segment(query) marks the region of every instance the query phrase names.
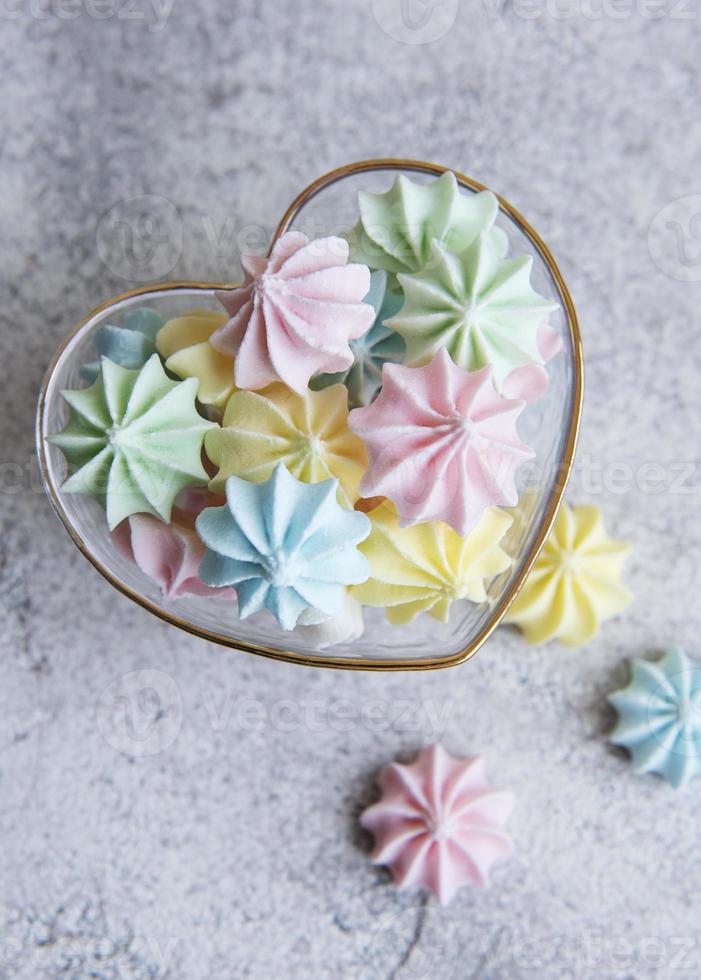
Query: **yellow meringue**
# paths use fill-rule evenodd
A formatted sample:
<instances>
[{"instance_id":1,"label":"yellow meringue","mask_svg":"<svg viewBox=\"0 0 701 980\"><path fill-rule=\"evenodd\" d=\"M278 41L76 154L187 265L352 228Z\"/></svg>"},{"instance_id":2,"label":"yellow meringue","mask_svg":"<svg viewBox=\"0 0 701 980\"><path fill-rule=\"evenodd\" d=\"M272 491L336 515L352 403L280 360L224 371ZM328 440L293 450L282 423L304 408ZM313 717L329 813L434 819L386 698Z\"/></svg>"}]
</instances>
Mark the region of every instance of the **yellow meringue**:
<instances>
[{"instance_id":1,"label":"yellow meringue","mask_svg":"<svg viewBox=\"0 0 701 980\"><path fill-rule=\"evenodd\" d=\"M501 543L505 551L516 561L519 557L519 553L530 530L534 523L534 516L540 500L539 494L533 489L528 488L521 493L518 504L514 507L504 509L512 517L513 521Z\"/></svg>"},{"instance_id":2,"label":"yellow meringue","mask_svg":"<svg viewBox=\"0 0 701 980\"><path fill-rule=\"evenodd\" d=\"M620 583L621 569L630 547L627 543L613 540L606 534L599 509L593 506L570 507L563 502L549 537L519 594L507 612L503 622L519 626L527 643L538 644L557 639L567 646L578 646L587 642L596 634L601 623L619 613L631 600L631 594Z\"/></svg>"},{"instance_id":3,"label":"yellow meringue","mask_svg":"<svg viewBox=\"0 0 701 980\"><path fill-rule=\"evenodd\" d=\"M156 340L157 351L165 360L166 369L182 379L194 377L199 381L198 399L202 404L223 409L234 389L234 357L220 353L209 342L209 336L227 321L226 313L203 309L195 309L166 322L158 333Z\"/></svg>"},{"instance_id":4,"label":"yellow meringue","mask_svg":"<svg viewBox=\"0 0 701 980\"><path fill-rule=\"evenodd\" d=\"M308 389L302 396L281 383L275 383L260 392L236 391L228 400L221 428L212 431L213 438L204 444L208 456L219 469L211 484L213 490L222 491L227 477L236 476L254 482L267 480L277 464L283 462L291 474L303 482L314 483L334 477L339 481L338 500L343 506L351 508L359 496L359 482L368 464L362 441L348 429L348 390L339 383L317 392Z\"/></svg>"},{"instance_id":5,"label":"yellow meringue","mask_svg":"<svg viewBox=\"0 0 701 980\"><path fill-rule=\"evenodd\" d=\"M511 566L511 559L499 544L513 521L503 510L492 507L486 510L477 525L467 537L461 537L446 523L439 521L426 522L403 528L399 526L396 509L391 502L385 501L368 515L372 524L370 536L358 546L370 563L370 578L366 583L351 587L351 594L361 602L371 606L386 607L387 620L395 625L407 624L423 611L440 621L447 621L451 604L454 600L467 599L479 603L486 600L485 583Z\"/></svg>"}]
</instances>

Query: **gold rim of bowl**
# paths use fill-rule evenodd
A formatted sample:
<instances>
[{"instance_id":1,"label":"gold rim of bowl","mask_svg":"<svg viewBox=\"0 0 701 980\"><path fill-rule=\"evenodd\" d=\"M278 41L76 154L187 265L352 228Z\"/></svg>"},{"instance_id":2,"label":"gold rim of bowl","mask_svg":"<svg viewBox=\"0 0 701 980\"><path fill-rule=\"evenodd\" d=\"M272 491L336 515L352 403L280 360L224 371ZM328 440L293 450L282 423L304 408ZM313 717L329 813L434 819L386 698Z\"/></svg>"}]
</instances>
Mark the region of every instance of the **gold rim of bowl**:
<instances>
[{"instance_id":1,"label":"gold rim of bowl","mask_svg":"<svg viewBox=\"0 0 701 980\"><path fill-rule=\"evenodd\" d=\"M544 241L513 205L496 193L501 208L525 234L546 265L558 288L562 300L573 352L573 380L572 403L562 461L540 530L508 592L496 604L488 621L465 648L445 658L375 659L329 656L323 651L318 654L304 654L232 638L197 626L160 608L153 602L122 582L92 552L70 521L49 475L44 435L47 390L52 375L67 346L86 323L101 312L121 301L164 291L230 289L232 284L197 281L165 282L141 286L120 294L97 306L70 331L56 351L45 374L39 394L36 424L36 446L42 480L52 505L77 548L106 580L120 592L162 620L193 635L220 645L277 660L308 666L355 670L385 671L442 669L464 663L478 650L498 626L506 611L517 595L542 548L556 517L573 464L583 401L583 365L581 339L575 307L559 268ZM476 192L488 189L485 185L451 168L416 160L391 158L360 161L342 166L323 175L307 186L288 207L275 231L270 248L286 232L304 206L325 188L351 175L380 170L404 170L439 176L451 169L460 185Z\"/></svg>"}]
</instances>

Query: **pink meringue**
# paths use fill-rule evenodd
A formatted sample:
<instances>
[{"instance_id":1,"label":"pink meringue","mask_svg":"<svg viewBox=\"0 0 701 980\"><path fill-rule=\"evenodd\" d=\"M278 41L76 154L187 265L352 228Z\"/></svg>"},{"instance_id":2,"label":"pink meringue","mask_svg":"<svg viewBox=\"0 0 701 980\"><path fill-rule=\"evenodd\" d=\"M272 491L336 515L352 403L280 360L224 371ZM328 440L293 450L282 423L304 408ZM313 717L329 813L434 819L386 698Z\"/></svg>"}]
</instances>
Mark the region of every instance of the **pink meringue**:
<instances>
[{"instance_id":1,"label":"pink meringue","mask_svg":"<svg viewBox=\"0 0 701 980\"><path fill-rule=\"evenodd\" d=\"M164 596L169 599L179 598L186 595L227 597L234 597L233 590L228 588L211 588L199 579L199 567L206 550L194 529L184 522L189 519L184 515L183 523L165 524L151 515L137 514L120 523L110 536L115 546L127 559L135 562L142 572L159 585Z\"/></svg>"},{"instance_id":2,"label":"pink meringue","mask_svg":"<svg viewBox=\"0 0 701 980\"><path fill-rule=\"evenodd\" d=\"M348 425L365 443L371 463L359 486L363 497L385 496L396 505L400 526L434 520L444 520L462 537L472 529L489 506L515 506L519 499L514 477L520 464L534 457L534 452L517 436L516 421L525 403L505 398L496 391L489 366L469 373L455 365L445 349L441 349L429 364L415 369L389 363L383 367L383 388L372 405L351 411Z\"/></svg>"},{"instance_id":3,"label":"pink meringue","mask_svg":"<svg viewBox=\"0 0 701 980\"><path fill-rule=\"evenodd\" d=\"M542 365L533 363L524 365L514 369L506 376L501 385L500 392L505 398L532 403L542 396L547 389L549 382L548 373ZM539 328L537 336L538 351L544 363L550 361L562 348L562 339L560 334L545 321Z\"/></svg>"},{"instance_id":4,"label":"pink meringue","mask_svg":"<svg viewBox=\"0 0 701 980\"><path fill-rule=\"evenodd\" d=\"M311 241L301 232L286 232L276 243L269 258L243 256L242 263L246 276L242 287L215 293L232 318L210 336L210 344L223 354L236 355L234 378L237 388L258 390L279 379L301 395L306 390L311 376L319 372L335 372L347 370L354 361L348 341L362 336L374 322L375 312L372 306L362 302L370 287L370 271L365 265L348 263L349 247L345 239L330 237Z\"/></svg>"},{"instance_id":5,"label":"pink meringue","mask_svg":"<svg viewBox=\"0 0 701 980\"><path fill-rule=\"evenodd\" d=\"M464 759L451 756L441 745L433 745L422 750L414 764L404 765L394 762L385 767L380 774L381 799L361 814L360 824L372 834L376 842L371 857L372 863L389 866L398 888L423 887L435 894L443 905L447 904L459 888L465 885L485 885L493 862L511 854L514 845L503 829L512 811L515 797L509 792L492 790L485 777L483 760L478 757Z\"/></svg>"}]
</instances>

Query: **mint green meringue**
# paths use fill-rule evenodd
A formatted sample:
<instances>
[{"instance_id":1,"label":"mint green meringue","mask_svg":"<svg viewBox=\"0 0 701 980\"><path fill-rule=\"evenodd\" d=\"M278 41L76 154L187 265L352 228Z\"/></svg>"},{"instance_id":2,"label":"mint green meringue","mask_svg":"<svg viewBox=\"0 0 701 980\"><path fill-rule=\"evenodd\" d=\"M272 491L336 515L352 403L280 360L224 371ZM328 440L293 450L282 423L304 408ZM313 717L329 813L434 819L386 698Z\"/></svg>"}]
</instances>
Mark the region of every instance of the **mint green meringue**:
<instances>
[{"instance_id":1,"label":"mint green meringue","mask_svg":"<svg viewBox=\"0 0 701 980\"><path fill-rule=\"evenodd\" d=\"M209 478L201 459L204 434L215 425L201 417L195 407L198 383L195 378L176 383L167 377L158 355L154 353L141 370L128 370L102 356L98 376L94 384L84 389L63 391L62 395L70 408L69 420L65 427L48 441L60 448L66 457L71 474L61 487L65 492L87 494L97 498L105 507L110 531L127 517L137 513L147 513L169 522L174 499L183 488L206 485Z\"/></svg>"},{"instance_id":2,"label":"mint green meringue","mask_svg":"<svg viewBox=\"0 0 701 980\"><path fill-rule=\"evenodd\" d=\"M383 269L391 273L412 273L422 270L429 260L432 241L437 240L456 251L462 251L482 232L488 231L495 247L502 255L506 253L506 235L494 226L498 210L498 200L489 190L478 193L461 193L454 173L448 172L427 184L415 183L402 175L398 176L390 189L383 193L358 192L360 220L345 236L350 244L351 261L364 263L372 269Z\"/></svg>"},{"instance_id":3,"label":"mint green meringue","mask_svg":"<svg viewBox=\"0 0 701 980\"><path fill-rule=\"evenodd\" d=\"M413 366L429 362L442 347L446 347L454 362L465 370L474 371L490 365L498 385L514 369L529 364L543 364L538 344L538 330L558 305L539 295L529 284L533 258L526 256L506 260L487 234L482 233L465 249L459 253L437 241L432 242L429 263L424 270L411 275L401 273L397 277L403 289L405 300L400 312L386 321L386 325L394 329L404 338L407 348L405 364Z\"/></svg>"}]
</instances>

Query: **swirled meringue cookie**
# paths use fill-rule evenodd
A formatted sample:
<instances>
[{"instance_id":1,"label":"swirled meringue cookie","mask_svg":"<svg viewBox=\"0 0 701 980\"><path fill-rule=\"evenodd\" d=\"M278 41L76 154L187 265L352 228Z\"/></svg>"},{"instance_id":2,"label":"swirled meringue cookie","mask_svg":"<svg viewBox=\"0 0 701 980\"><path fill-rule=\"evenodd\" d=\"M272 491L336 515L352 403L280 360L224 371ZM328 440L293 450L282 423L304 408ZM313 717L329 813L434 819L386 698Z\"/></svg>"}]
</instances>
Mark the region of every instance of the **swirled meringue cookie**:
<instances>
[{"instance_id":1,"label":"swirled meringue cookie","mask_svg":"<svg viewBox=\"0 0 701 980\"><path fill-rule=\"evenodd\" d=\"M524 402L506 400L495 389L489 367L470 373L456 366L443 348L428 366L413 368L387 364L383 370L384 383L379 396L371 406L350 412L349 427L363 439L371 462L360 486L362 497L385 496L395 503L401 525L433 520L445 521L462 536L475 526L486 508L494 505L514 506L518 500L515 478L518 467L535 455L518 437L516 423Z\"/></svg>"},{"instance_id":2,"label":"swirled meringue cookie","mask_svg":"<svg viewBox=\"0 0 701 980\"><path fill-rule=\"evenodd\" d=\"M626 543L613 540L606 533L599 510L592 506L571 507L563 501L550 535L518 595L507 611L503 622L519 626L527 643L538 644L556 639L568 646L581 646L595 636L602 622L616 615L631 602L631 594L620 582L621 569L631 547Z\"/></svg>"},{"instance_id":3,"label":"swirled meringue cookie","mask_svg":"<svg viewBox=\"0 0 701 980\"><path fill-rule=\"evenodd\" d=\"M166 368L179 378L195 378L199 381L198 400L204 405L223 409L234 389L233 377L234 365L233 358L218 351L209 343L210 336L226 322L226 315L217 311L202 309L195 309L166 322L158 333L156 341L158 351L165 361Z\"/></svg>"},{"instance_id":4,"label":"swirled meringue cookie","mask_svg":"<svg viewBox=\"0 0 701 980\"><path fill-rule=\"evenodd\" d=\"M402 305L401 294L390 291L387 287L387 274L381 270L372 273L370 289L364 301L375 309L375 320L369 331L359 338L349 342L355 360L347 370L333 374L320 374L311 379L310 386L316 391L333 384L342 383L347 387L349 407L367 406L373 401L382 384L382 368L385 363L402 362L405 351L405 345L401 335L386 326L385 320L394 315Z\"/></svg>"},{"instance_id":5,"label":"swirled meringue cookie","mask_svg":"<svg viewBox=\"0 0 701 980\"><path fill-rule=\"evenodd\" d=\"M530 285L532 256L504 259L487 235L481 234L463 252L457 252L437 241L432 242L430 260L426 268L412 275L402 275L398 277L404 292L405 302L398 314L388 320L386 324L402 334L407 346L406 363L412 365L427 363L441 347L446 349L456 364L470 372L490 365L498 386L515 369L532 364L541 365L545 362L539 343L541 328L550 313L557 309L557 304L539 295Z\"/></svg>"},{"instance_id":6,"label":"swirled meringue cookie","mask_svg":"<svg viewBox=\"0 0 701 980\"><path fill-rule=\"evenodd\" d=\"M339 503L351 509L359 495L359 483L368 463L362 441L348 429L347 389L339 383L316 393L308 389L301 396L278 382L259 392L237 391L228 401L221 427L210 431L205 441L206 453L219 470L211 482L211 489L221 492L228 477L233 476L256 482L267 480L278 463L283 463L296 478L306 483L315 483L331 478L339 480Z\"/></svg>"},{"instance_id":7,"label":"swirled meringue cookie","mask_svg":"<svg viewBox=\"0 0 701 980\"><path fill-rule=\"evenodd\" d=\"M125 368L136 369L142 367L151 355L156 352L156 335L166 320L154 310L144 307L135 310L125 316L121 325L105 324L96 329L92 339L94 347L99 357L105 357ZM83 366L80 370L81 377L91 383L96 379L101 366L98 360Z\"/></svg>"},{"instance_id":8,"label":"swirled meringue cookie","mask_svg":"<svg viewBox=\"0 0 701 980\"><path fill-rule=\"evenodd\" d=\"M367 582L351 587L351 594L361 602L371 606L384 607L388 621L394 625L408 624L420 613L425 613L442 622L447 622L452 602L464 598L479 604L487 599L486 587L495 576L511 567L512 560L500 544L512 521L511 517L499 509L491 508L485 512L476 528L466 537L461 537L445 523L436 521L400 528L393 504L387 501L369 513L372 527L369 537L359 547L369 562L370 574Z\"/></svg>"},{"instance_id":9,"label":"swirled meringue cookie","mask_svg":"<svg viewBox=\"0 0 701 980\"><path fill-rule=\"evenodd\" d=\"M481 233L485 232L500 256L506 253L507 241L503 232L494 226L498 210L498 202L494 194L488 191L461 194L455 175L447 171L441 177L421 185L400 174L389 190L383 193L360 192L358 196L360 215L358 223L346 236L350 244L352 260L367 264L371 269L382 269L392 273L416 273L423 269L431 259L431 243L435 240L456 251L464 250Z\"/></svg>"},{"instance_id":10,"label":"swirled meringue cookie","mask_svg":"<svg viewBox=\"0 0 701 980\"><path fill-rule=\"evenodd\" d=\"M632 756L633 771L639 774L656 772L676 788L683 786L693 777L701 774L701 662L690 659L680 648L671 648L656 662L641 658L633 661L631 678L627 686L610 694L608 700L618 713L618 722L609 736L611 742L628 750Z\"/></svg>"},{"instance_id":11,"label":"swirled meringue cookie","mask_svg":"<svg viewBox=\"0 0 701 980\"><path fill-rule=\"evenodd\" d=\"M211 344L223 354L236 357L234 376L236 387L258 390L275 381L282 381L300 394L304 392L312 375L321 372L345 371L354 361L349 341L365 333L375 320L375 310L363 301L370 287L370 273L366 266L348 262L349 247L343 239L331 237L311 241L301 232L287 232L276 242L269 259L244 255L242 262L246 277L243 287L215 294L232 318L211 336Z\"/></svg>"},{"instance_id":12,"label":"swirled meringue cookie","mask_svg":"<svg viewBox=\"0 0 701 980\"><path fill-rule=\"evenodd\" d=\"M87 494L96 497L105 507L110 531L131 514L148 513L168 522L175 497L185 487L206 485L209 479L201 460L204 435L214 425L200 416L195 407L197 380L174 382L166 376L158 355L154 354L139 372L128 370L103 357L97 381L86 389L62 391L62 396L70 408L69 422L61 431L47 440L62 450L68 462L71 474L61 487L65 492Z\"/></svg>"},{"instance_id":13,"label":"swirled meringue cookie","mask_svg":"<svg viewBox=\"0 0 701 980\"><path fill-rule=\"evenodd\" d=\"M465 758L453 757L439 743L423 749L412 764L389 763L382 771L379 778L381 796L379 801L362 812L360 824L373 835L375 844L371 857L373 864L388 865L399 889L420 887L432 892L444 906L448 904L458 889L466 885L486 886L492 864L512 854L513 846L504 829L514 806L514 798L511 792L493 790L486 779L484 761L479 757Z\"/></svg>"},{"instance_id":14,"label":"swirled meringue cookie","mask_svg":"<svg viewBox=\"0 0 701 980\"><path fill-rule=\"evenodd\" d=\"M336 500L337 480L308 485L297 480L279 463L270 478L264 483L253 483L231 476L226 482L226 506L206 510L197 518L196 528L207 549L200 567L200 578L212 587L232 586L237 594L241 620L265 608L273 614L283 629L290 630L296 626L302 613L313 611L324 617L336 616L343 610L347 585L366 581L368 573L367 561L355 546L369 534L370 522L364 514L342 508Z\"/></svg>"}]
</instances>

